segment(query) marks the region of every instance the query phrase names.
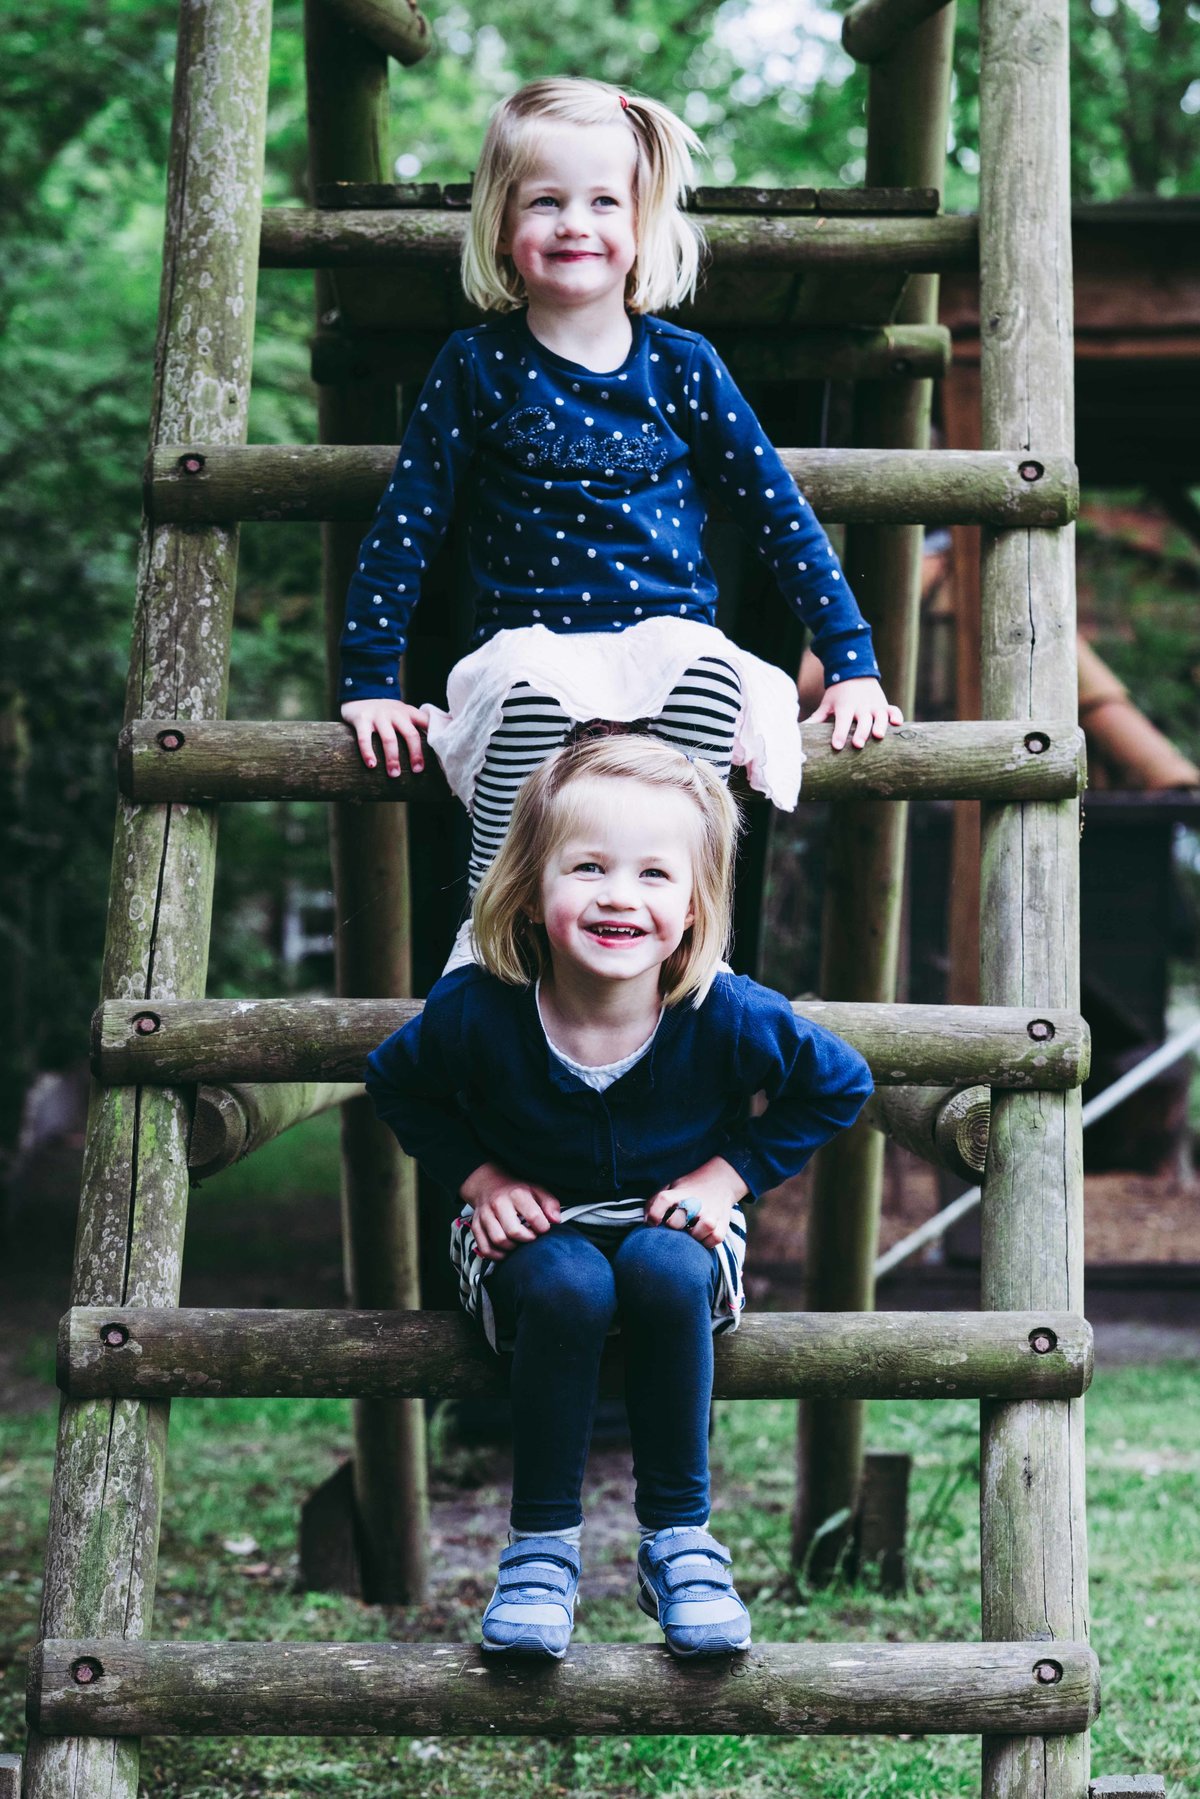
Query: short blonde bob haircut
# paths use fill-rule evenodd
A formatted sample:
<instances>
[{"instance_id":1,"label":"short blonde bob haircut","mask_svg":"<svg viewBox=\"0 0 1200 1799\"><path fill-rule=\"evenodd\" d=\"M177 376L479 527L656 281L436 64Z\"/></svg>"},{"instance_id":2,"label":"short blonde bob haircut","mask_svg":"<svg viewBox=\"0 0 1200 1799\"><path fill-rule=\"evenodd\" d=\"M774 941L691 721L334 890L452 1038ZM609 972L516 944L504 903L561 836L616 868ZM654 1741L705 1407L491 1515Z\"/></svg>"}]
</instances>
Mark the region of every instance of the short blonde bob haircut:
<instances>
[{"instance_id":1,"label":"short blonde bob haircut","mask_svg":"<svg viewBox=\"0 0 1200 1799\"><path fill-rule=\"evenodd\" d=\"M524 285L509 257L498 251L506 207L513 188L534 165L540 127L561 124L584 126L625 125L636 145L634 191L637 258L628 278L626 304L635 314L677 306L694 294L704 242L700 228L680 208L694 181L692 155L704 152L697 135L664 104L589 78L553 78L527 84L497 108L488 127L474 179L470 224L460 274L467 299L484 310L512 311L526 304Z\"/></svg>"},{"instance_id":2,"label":"short blonde bob haircut","mask_svg":"<svg viewBox=\"0 0 1200 1799\"><path fill-rule=\"evenodd\" d=\"M539 908L542 874L550 858L578 824L583 808L583 784L604 781L636 783L656 792L671 791L685 794L696 805L697 831L693 857L693 920L677 949L662 965L659 989L666 1006L689 1000L700 1006L727 951L731 934L733 871L740 821L737 804L712 765L648 736L625 734L586 739L557 752L538 768L519 792L506 840L477 889L472 916L476 953L483 966L504 983L527 987L550 966L545 930L530 915Z\"/></svg>"}]
</instances>

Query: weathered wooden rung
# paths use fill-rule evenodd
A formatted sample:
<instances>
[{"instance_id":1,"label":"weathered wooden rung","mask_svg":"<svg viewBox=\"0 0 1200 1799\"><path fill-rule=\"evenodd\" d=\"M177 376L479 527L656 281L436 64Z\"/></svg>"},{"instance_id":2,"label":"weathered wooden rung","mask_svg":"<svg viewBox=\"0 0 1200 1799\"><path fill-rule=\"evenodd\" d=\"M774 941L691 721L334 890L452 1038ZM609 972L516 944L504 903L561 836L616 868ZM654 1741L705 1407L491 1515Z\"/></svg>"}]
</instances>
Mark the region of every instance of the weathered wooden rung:
<instances>
[{"instance_id":1,"label":"weathered wooden rung","mask_svg":"<svg viewBox=\"0 0 1200 1799\"><path fill-rule=\"evenodd\" d=\"M946 1090L895 1086L879 1088L868 1100L863 1115L867 1123L927 1161L945 1168L973 1184L984 1170L990 1130L991 1091L983 1086Z\"/></svg>"},{"instance_id":2,"label":"weathered wooden rung","mask_svg":"<svg viewBox=\"0 0 1200 1799\"><path fill-rule=\"evenodd\" d=\"M976 267L978 260L978 220L973 216L778 216L711 212L695 215L703 227L715 267L721 269L761 269L862 268L925 272ZM323 210L290 208L265 208L262 219L261 267L299 269L402 266L414 270L438 270L455 281L467 224L466 210L431 209Z\"/></svg>"},{"instance_id":3,"label":"weathered wooden rung","mask_svg":"<svg viewBox=\"0 0 1200 1799\"><path fill-rule=\"evenodd\" d=\"M22 1759L18 1754L0 1754L0 1799L21 1799L21 1782Z\"/></svg>"},{"instance_id":4,"label":"weathered wooden rung","mask_svg":"<svg viewBox=\"0 0 1200 1799\"><path fill-rule=\"evenodd\" d=\"M92 1066L99 1080L109 1085L362 1080L368 1055L382 1040L420 1012L422 1001L410 1000L307 999L148 1001L109 1000L96 1010L92 1024ZM794 1011L842 1035L865 1055L877 1083L925 1086L972 1085L1033 1090L1064 1090L1082 1083L1090 1069L1090 1033L1080 1014L1066 1010L903 1005L794 1001Z\"/></svg>"},{"instance_id":5,"label":"weathered wooden rung","mask_svg":"<svg viewBox=\"0 0 1200 1799\"><path fill-rule=\"evenodd\" d=\"M698 213L777 214L866 214L936 216L940 209L940 194L936 188L907 186L788 187L699 186L688 196L687 209ZM470 208L473 183L401 182L318 182L314 196L318 208L356 211L389 208Z\"/></svg>"},{"instance_id":6,"label":"weathered wooden rung","mask_svg":"<svg viewBox=\"0 0 1200 1799\"><path fill-rule=\"evenodd\" d=\"M828 522L990 524L1007 528L1060 526L1070 522L1078 511L1078 474L1071 458L1013 451L834 449L783 449L781 458L822 519ZM178 444L156 450L145 467L144 497L147 513L155 523L366 521L373 517L394 466L398 449L391 445L253 445Z\"/></svg>"},{"instance_id":7,"label":"weathered wooden rung","mask_svg":"<svg viewBox=\"0 0 1200 1799\"><path fill-rule=\"evenodd\" d=\"M197 1183L240 1160L299 1123L323 1111L363 1095L363 1088L356 1084L326 1084L302 1083L203 1087L198 1091L188 1146L188 1165L191 1181Z\"/></svg>"},{"instance_id":8,"label":"weathered wooden rung","mask_svg":"<svg viewBox=\"0 0 1200 1799\"><path fill-rule=\"evenodd\" d=\"M330 1310L153 1309L77 1307L65 1314L59 1328L58 1381L69 1398L275 1397L454 1398L499 1395L508 1391L508 1371L460 1313ZM715 1339L715 1397L726 1399L774 1397L941 1398L1069 1398L1085 1392L1092 1374L1092 1332L1078 1314L1010 1313L880 1313L751 1314L735 1332ZM601 1372L606 1392L622 1391L620 1342L612 1343Z\"/></svg>"},{"instance_id":9,"label":"weathered wooden rung","mask_svg":"<svg viewBox=\"0 0 1200 1799\"><path fill-rule=\"evenodd\" d=\"M1084 1643L771 1644L736 1657L679 1662L657 1645L589 1645L573 1648L563 1662L522 1666L468 1644L186 1642L102 1638L43 1641L30 1656L28 1716L43 1735L397 1735L728 1734L801 1735L920 1733L1048 1736L1083 1731L1098 1712L1098 1671L1094 1655Z\"/></svg>"},{"instance_id":10,"label":"weathered wooden rung","mask_svg":"<svg viewBox=\"0 0 1200 1799\"><path fill-rule=\"evenodd\" d=\"M122 793L136 802L183 801L193 803L263 799L348 799L382 801L445 801L450 796L441 771L433 758L422 775L413 777L404 756L402 775L390 779L381 757L375 769L365 767L349 726L329 721L198 721L161 719L136 721L124 729L118 743L118 776ZM1084 735L1069 721L906 724L861 749L831 750L831 724L803 725L805 799L933 799L1046 800L1072 797L1083 792L1086 772Z\"/></svg>"},{"instance_id":11,"label":"weathered wooden rung","mask_svg":"<svg viewBox=\"0 0 1200 1799\"><path fill-rule=\"evenodd\" d=\"M712 327L708 335L739 383L814 380L892 381L943 377L951 365L950 331L944 326L886 324L840 328L792 327L788 329ZM312 340L311 376L318 385L369 379L398 383L423 381L446 340L446 329L354 330L339 326L319 331Z\"/></svg>"}]
</instances>

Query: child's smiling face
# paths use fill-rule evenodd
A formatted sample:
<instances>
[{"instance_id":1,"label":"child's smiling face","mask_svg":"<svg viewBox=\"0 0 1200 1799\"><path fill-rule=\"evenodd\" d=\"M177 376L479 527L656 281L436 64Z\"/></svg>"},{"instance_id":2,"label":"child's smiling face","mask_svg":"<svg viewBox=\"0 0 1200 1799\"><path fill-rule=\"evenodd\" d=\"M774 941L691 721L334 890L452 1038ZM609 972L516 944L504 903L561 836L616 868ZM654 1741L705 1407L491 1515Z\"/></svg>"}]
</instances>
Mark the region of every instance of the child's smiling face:
<instances>
[{"instance_id":1,"label":"child's smiling face","mask_svg":"<svg viewBox=\"0 0 1200 1799\"><path fill-rule=\"evenodd\" d=\"M554 975L588 983L641 981L649 994L657 994L661 965L678 949L693 920L693 868L701 834L701 821L695 802L686 794L628 779L579 781L574 793L574 817L567 834L551 854L543 870L536 919L545 928Z\"/></svg>"},{"instance_id":2,"label":"child's smiling face","mask_svg":"<svg viewBox=\"0 0 1200 1799\"><path fill-rule=\"evenodd\" d=\"M581 126L558 122L539 129L532 165L510 191L505 208L498 249L510 258L523 279L531 308L565 310L608 302L623 310L627 278L636 261L635 141L625 125Z\"/></svg>"}]
</instances>

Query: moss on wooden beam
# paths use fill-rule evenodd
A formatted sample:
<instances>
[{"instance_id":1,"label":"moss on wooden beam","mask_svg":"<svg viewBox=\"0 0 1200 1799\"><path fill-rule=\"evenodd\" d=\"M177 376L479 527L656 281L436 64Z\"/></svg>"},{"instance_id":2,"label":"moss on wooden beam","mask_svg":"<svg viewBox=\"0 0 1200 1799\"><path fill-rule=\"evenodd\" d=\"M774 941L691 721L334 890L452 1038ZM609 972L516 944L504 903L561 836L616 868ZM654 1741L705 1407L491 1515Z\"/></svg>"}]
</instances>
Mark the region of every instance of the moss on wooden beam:
<instances>
[{"instance_id":1,"label":"moss on wooden beam","mask_svg":"<svg viewBox=\"0 0 1200 1799\"><path fill-rule=\"evenodd\" d=\"M712 213L696 215L705 232L715 265L729 267L784 270L833 266L901 269L912 272L975 268L978 258L978 224L973 216L783 216ZM304 269L395 266L456 272L467 227L466 212L415 208L376 210L334 211L288 207L263 210L261 266Z\"/></svg>"},{"instance_id":2,"label":"moss on wooden beam","mask_svg":"<svg viewBox=\"0 0 1200 1799\"><path fill-rule=\"evenodd\" d=\"M508 1391L508 1371L461 1313L364 1310L129 1309L92 1307L71 1309L59 1324L58 1384L72 1398L279 1397L460 1398L498 1396ZM1075 1397L1090 1385L1093 1363L1091 1326L1077 1314L883 1313L785 1313L746 1317L737 1332L716 1339L715 1396L727 1399L801 1396L885 1398ZM620 1393L624 1371L618 1339L607 1350L602 1375L605 1392Z\"/></svg>"},{"instance_id":3,"label":"moss on wooden beam","mask_svg":"<svg viewBox=\"0 0 1200 1799\"><path fill-rule=\"evenodd\" d=\"M1083 1730L1099 1710L1096 1658L1085 1643L771 1644L739 1656L680 1663L655 1645L587 1645L574 1648L563 1662L526 1666L463 1644L135 1641L103 1639L46 1641L30 1652L29 1715L38 1731L119 1735L556 1735L581 1733L822 1735L840 1733L1059 1733Z\"/></svg>"},{"instance_id":4,"label":"moss on wooden beam","mask_svg":"<svg viewBox=\"0 0 1200 1799\"><path fill-rule=\"evenodd\" d=\"M383 1039L421 1011L420 1000L274 999L173 1002L107 1001L94 1013L92 1028L92 1066L100 1082L156 1085L273 1081L342 1081L362 1079L367 1056ZM1087 1025L1077 1012L1034 1009L841 1003L794 1001L793 1011L842 1035L866 1057L877 1083L931 1086L979 1084L1034 1091L1069 1090L1085 1080L1091 1063Z\"/></svg>"},{"instance_id":5,"label":"moss on wooden beam","mask_svg":"<svg viewBox=\"0 0 1200 1799\"><path fill-rule=\"evenodd\" d=\"M122 732L117 753L121 792L139 803L169 799L192 803L260 799L347 799L377 801L446 801L449 791L435 761L414 778L405 759L401 776L389 778L381 761L373 771L364 765L349 727L334 722L240 721L182 726L174 720L136 722ZM984 721L903 725L861 749L832 750L832 725L803 725L805 799L884 798L1055 798L1083 792L1084 736L1074 723L1047 723L1019 728L1003 723Z\"/></svg>"},{"instance_id":6,"label":"moss on wooden beam","mask_svg":"<svg viewBox=\"0 0 1200 1799\"><path fill-rule=\"evenodd\" d=\"M1070 522L1078 511L1078 474L1070 457L1035 457L1013 452L784 448L781 458L823 521L937 525L978 523L1000 526L1054 526ZM180 444L157 450L145 469L144 494L147 513L158 522L207 523L242 519L272 522L359 521L372 517L391 475L398 450L392 445L261 445L238 447Z\"/></svg>"}]
</instances>

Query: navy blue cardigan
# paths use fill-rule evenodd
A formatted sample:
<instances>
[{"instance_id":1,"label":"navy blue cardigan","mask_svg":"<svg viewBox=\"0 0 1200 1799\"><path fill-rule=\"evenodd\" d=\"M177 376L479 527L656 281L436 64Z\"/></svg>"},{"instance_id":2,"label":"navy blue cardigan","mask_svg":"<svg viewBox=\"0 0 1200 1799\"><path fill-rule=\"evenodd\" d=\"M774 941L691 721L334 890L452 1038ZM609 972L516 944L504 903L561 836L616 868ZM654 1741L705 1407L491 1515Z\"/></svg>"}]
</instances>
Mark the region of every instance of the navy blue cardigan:
<instances>
[{"instance_id":1,"label":"navy blue cardigan","mask_svg":"<svg viewBox=\"0 0 1200 1799\"><path fill-rule=\"evenodd\" d=\"M378 1112L410 1155L453 1194L483 1162L496 1162L516 1177L544 1186L566 1206L597 1198L646 1198L719 1154L742 1176L752 1199L799 1171L822 1143L853 1122L873 1086L864 1058L835 1034L795 1015L785 998L745 977L721 973L699 1009L685 1003L665 1010L649 1053L602 1094L584 1085L552 1054L539 1018L533 988L513 988L473 965L437 981L421 1014L372 1052L366 1085ZM760 1091L767 1095L767 1111L751 1118L748 1103Z\"/></svg>"}]
</instances>

